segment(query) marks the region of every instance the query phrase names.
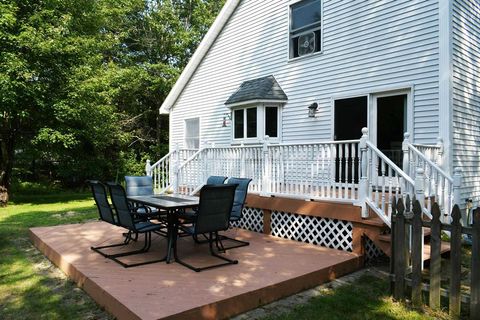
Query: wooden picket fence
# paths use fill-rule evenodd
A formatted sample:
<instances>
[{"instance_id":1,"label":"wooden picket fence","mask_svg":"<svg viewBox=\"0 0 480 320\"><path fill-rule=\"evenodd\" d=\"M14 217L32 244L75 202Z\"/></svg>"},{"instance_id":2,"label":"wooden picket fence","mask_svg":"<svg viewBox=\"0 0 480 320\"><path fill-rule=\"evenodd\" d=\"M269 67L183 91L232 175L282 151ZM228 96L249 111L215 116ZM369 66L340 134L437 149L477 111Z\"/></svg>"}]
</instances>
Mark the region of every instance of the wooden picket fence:
<instances>
[{"instance_id":1,"label":"wooden picket fence","mask_svg":"<svg viewBox=\"0 0 480 320\"><path fill-rule=\"evenodd\" d=\"M440 209L437 203L432 204L431 213L433 217L431 221L424 221L419 201L414 200L411 211L409 198L404 203L401 198L392 205L392 230L391 287L394 300L404 300L409 297L414 307L419 307L426 302L434 310L440 309L441 295L449 298L449 313L452 318L458 318L461 312L462 302L469 306L470 312L470 319L480 319L480 208L475 209L473 215L474 219L472 227L462 227L461 222L461 213L459 207L454 205L451 216L453 220L449 225L440 222ZM461 243L463 234L471 235L472 247L470 294L461 294ZM448 290L441 288L441 242L442 231L450 232L450 281ZM430 243L429 283L423 283L422 278L423 251L424 245L423 227L431 228ZM422 292L428 292L428 301L424 301ZM411 286L411 290L406 289Z\"/></svg>"}]
</instances>

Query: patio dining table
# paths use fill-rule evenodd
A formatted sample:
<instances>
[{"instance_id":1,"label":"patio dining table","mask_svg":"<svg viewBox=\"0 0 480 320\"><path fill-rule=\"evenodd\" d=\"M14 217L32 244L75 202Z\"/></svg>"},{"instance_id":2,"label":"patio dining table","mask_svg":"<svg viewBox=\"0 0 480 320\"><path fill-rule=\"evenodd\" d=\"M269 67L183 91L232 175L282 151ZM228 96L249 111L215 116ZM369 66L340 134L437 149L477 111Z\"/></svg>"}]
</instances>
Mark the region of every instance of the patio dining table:
<instances>
[{"instance_id":1,"label":"patio dining table","mask_svg":"<svg viewBox=\"0 0 480 320\"><path fill-rule=\"evenodd\" d=\"M178 229L178 218L177 213L183 209L196 207L199 203L199 197L193 196L189 196L178 194L163 194L159 195L135 196L126 197L128 200L132 202L164 210L167 212L167 242L166 263L170 263L173 248L176 244Z\"/></svg>"}]
</instances>

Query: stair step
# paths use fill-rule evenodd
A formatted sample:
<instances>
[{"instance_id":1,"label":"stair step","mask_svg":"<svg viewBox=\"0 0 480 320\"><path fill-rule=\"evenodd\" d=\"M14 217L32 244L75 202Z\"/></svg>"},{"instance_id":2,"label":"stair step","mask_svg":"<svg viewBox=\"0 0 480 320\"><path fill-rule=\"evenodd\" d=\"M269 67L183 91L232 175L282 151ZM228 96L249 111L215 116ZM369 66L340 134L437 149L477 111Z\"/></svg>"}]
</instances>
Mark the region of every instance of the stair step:
<instances>
[{"instance_id":1,"label":"stair step","mask_svg":"<svg viewBox=\"0 0 480 320\"><path fill-rule=\"evenodd\" d=\"M391 234L381 234L383 235L379 235L378 238L380 241L389 242L391 242ZM431 234L431 229L429 228L425 228L425 227L423 228L424 232L424 237L429 237Z\"/></svg>"},{"instance_id":2,"label":"stair step","mask_svg":"<svg viewBox=\"0 0 480 320\"><path fill-rule=\"evenodd\" d=\"M362 219L361 223L367 225L382 227L386 226L386 225L380 218L374 217L368 217L370 218Z\"/></svg>"},{"instance_id":3,"label":"stair step","mask_svg":"<svg viewBox=\"0 0 480 320\"><path fill-rule=\"evenodd\" d=\"M426 261L430 260L430 252L431 248L430 244L425 244L424 247L424 252L423 257L425 262ZM443 254L450 251L450 243L448 242L442 241L441 244L441 254Z\"/></svg>"}]
</instances>

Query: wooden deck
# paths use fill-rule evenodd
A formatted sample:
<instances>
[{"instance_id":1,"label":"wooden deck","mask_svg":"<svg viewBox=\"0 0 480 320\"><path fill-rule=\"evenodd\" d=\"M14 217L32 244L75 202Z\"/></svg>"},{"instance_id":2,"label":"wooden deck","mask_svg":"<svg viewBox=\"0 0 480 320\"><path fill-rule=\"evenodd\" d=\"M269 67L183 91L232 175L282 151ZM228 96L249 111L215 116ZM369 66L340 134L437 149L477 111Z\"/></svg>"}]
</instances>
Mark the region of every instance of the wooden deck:
<instances>
[{"instance_id":1,"label":"wooden deck","mask_svg":"<svg viewBox=\"0 0 480 320\"><path fill-rule=\"evenodd\" d=\"M37 228L30 229L30 237L35 246L91 296L100 305L119 319L224 319L317 285L358 269L361 265L361 257L353 253L335 250L241 230L231 230L232 235L250 241L250 246L229 250L227 256L239 260L239 264L196 273L176 263L167 264L163 262L126 269L90 250L90 246L120 242L122 230L102 222L91 223ZM208 245L195 245L189 237L179 239L179 254L188 262L199 264L213 262L205 253ZM151 252L124 260L130 262L163 256L165 251L166 239L156 235Z\"/></svg>"}]
</instances>

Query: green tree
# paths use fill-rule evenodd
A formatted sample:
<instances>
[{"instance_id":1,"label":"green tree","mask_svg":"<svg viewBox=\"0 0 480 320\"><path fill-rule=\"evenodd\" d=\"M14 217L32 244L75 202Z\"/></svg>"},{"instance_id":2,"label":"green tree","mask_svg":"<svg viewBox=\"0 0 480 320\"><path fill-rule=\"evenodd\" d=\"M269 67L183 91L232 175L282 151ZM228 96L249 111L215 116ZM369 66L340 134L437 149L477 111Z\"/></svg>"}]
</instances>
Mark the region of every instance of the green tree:
<instances>
[{"instance_id":1,"label":"green tree","mask_svg":"<svg viewBox=\"0 0 480 320\"><path fill-rule=\"evenodd\" d=\"M0 0L0 109L2 125L0 136L0 184L5 192L10 186L16 154L23 152L55 163L54 174L65 183L77 183L88 177L109 178L128 172L130 164L146 156L159 157L166 149L168 135L167 120L159 117L158 109L223 4L224 0L185 0L181 1L145 0Z\"/></svg>"}]
</instances>

